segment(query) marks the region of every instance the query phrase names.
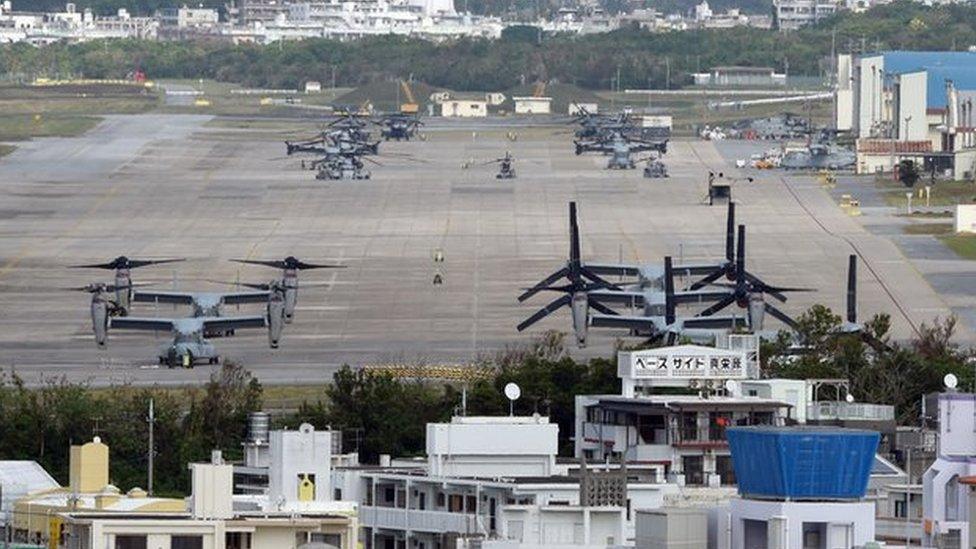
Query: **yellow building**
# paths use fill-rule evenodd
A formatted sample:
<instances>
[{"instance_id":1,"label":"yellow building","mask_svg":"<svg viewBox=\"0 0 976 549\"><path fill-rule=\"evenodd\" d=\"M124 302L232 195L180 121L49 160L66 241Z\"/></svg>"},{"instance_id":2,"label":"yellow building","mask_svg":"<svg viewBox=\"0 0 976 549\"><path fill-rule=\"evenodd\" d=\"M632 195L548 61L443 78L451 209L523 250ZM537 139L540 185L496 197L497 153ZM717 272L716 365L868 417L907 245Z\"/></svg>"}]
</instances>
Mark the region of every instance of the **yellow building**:
<instances>
[{"instance_id":1,"label":"yellow building","mask_svg":"<svg viewBox=\"0 0 976 549\"><path fill-rule=\"evenodd\" d=\"M96 436L91 442L70 448L69 463L69 486L31 493L14 502L12 522L15 539L34 542L47 542L52 546L57 546L61 522L59 513L70 512L95 511L101 513L177 513L186 512L186 503L181 499L147 497L147 493L138 487L123 493L109 482L109 448Z\"/></svg>"}]
</instances>

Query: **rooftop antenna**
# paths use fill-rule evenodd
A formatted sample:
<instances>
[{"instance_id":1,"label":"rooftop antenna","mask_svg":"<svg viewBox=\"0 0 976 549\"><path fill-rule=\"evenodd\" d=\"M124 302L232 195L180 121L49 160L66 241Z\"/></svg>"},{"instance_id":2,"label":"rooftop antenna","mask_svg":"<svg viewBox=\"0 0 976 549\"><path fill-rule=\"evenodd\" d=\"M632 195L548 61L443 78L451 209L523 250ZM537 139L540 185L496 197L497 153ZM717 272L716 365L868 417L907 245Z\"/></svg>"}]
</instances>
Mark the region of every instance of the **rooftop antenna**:
<instances>
[{"instance_id":1,"label":"rooftop antenna","mask_svg":"<svg viewBox=\"0 0 976 549\"><path fill-rule=\"evenodd\" d=\"M504 392L505 396L509 399L510 403L510 417L514 417L514 402L520 398L521 394L521 390L518 384L511 382L505 385Z\"/></svg>"},{"instance_id":2,"label":"rooftop antenna","mask_svg":"<svg viewBox=\"0 0 976 549\"><path fill-rule=\"evenodd\" d=\"M958 384L958 379L953 373L949 373L944 376L943 382L947 392L954 393ZM952 402L950 398L947 402L947 408L945 426L946 432L951 432L951 408Z\"/></svg>"}]
</instances>

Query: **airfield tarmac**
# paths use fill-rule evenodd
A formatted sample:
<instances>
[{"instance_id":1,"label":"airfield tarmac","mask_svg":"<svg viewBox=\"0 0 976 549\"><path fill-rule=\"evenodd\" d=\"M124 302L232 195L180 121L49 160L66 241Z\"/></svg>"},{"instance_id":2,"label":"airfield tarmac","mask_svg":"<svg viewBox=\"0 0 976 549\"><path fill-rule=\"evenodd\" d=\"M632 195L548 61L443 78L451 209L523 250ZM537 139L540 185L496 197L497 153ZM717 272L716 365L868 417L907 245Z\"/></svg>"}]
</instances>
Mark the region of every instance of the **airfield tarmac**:
<instances>
[{"instance_id":1,"label":"airfield tarmac","mask_svg":"<svg viewBox=\"0 0 976 549\"><path fill-rule=\"evenodd\" d=\"M567 126L533 127L531 121L514 121L518 141L509 141L506 121L428 124L426 141L384 143L371 180L321 182L284 153L282 129L237 129L204 116L150 114L111 117L83 137L33 140L0 162L0 366L11 367L30 384L52 376L93 383L176 384L206 380L212 367L172 370L156 366L156 348L170 340L167 334L111 332L108 349L97 350L91 334L87 294L62 289L111 278L112 271L68 269L69 265L110 260L118 255L140 258L187 257L187 262L135 270L134 281L157 281L160 289L227 290L207 280L266 282L280 273L272 269L232 264L231 258L278 259L291 254L307 261L336 261L348 268L302 272L301 280L331 283L301 290L295 322L286 329L280 349L268 349L266 332L256 331L214 341L225 358L242 363L265 383L326 382L340 365L471 361L528 341L548 329L569 331L569 314L564 308L521 335L514 326L552 298L539 295L528 304L517 304L517 293L562 266L568 253L567 202L579 202L584 260L658 262L669 253L678 261L720 260L724 253L725 208L703 205L708 169L739 175L710 142L673 142L666 158L671 177L663 180L643 179L640 170L607 171L604 156L574 156ZM862 320L879 311L892 314L894 337L909 338L919 325L951 310L891 241L868 231L843 213L814 180L766 171L733 186L739 222L747 224L747 267L770 284L816 288L818 292L793 294L783 310L796 315L816 302L843 310L848 253L860 254L859 310ZM461 168L466 160L479 164L507 151L515 153L518 180L496 181L494 164ZM589 347L572 351L577 357L610 356L619 332L591 332ZM137 305L137 316L182 316L187 310ZM258 314L262 307L226 308L225 314ZM963 325L959 341L972 342L973 333ZM435 250L443 250L444 263L434 263ZM431 283L438 272L444 284Z\"/></svg>"}]
</instances>

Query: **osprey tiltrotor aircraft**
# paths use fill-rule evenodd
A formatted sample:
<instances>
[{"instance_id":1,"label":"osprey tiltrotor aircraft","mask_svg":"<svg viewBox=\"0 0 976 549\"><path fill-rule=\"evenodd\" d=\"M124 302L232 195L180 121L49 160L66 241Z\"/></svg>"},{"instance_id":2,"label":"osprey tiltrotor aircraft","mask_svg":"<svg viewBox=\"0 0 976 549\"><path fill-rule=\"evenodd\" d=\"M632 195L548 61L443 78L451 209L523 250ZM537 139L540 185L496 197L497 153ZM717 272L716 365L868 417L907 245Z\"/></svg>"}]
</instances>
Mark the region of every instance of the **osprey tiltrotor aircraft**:
<instances>
[{"instance_id":1,"label":"osprey tiltrotor aircraft","mask_svg":"<svg viewBox=\"0 0 976 549\"><path fill-rule=\"evenodd\" d=\"M665 258L663 267L655 264L611 264L584 262L580 259L579 233L575 203L570 203L570 259L565 266L519 296L519 301L524 301L541 291L556 291L566 294L550 303L517 326L520 332L563 306L571 306L574 331L578 345L585 346L589 327L628 328L633 335L657 339L667 336L670 342L680 335L695 337L713 337L719 331L747 326L760 330L762 325L762 313L768 312L792 326L792 320L773 306L760 301L763 293L784 301L783 292L807 290L796 288L778 288L766 284L745 269L745 250L744 227L740 226L738 249L735 242L734 203L729 205L726 236L726 261L714 263L690 264L673 266L670 258ZM715 312L730 304L743 302L757 306L749 309L750 315L714 316ZM692 317L678 318L675 306L723 304L722 308L713 306ZM674 291L674 275L701 278L690 285L687 290ZM701 289L715 283L722 276L735 281L744 281L729 289ZM639 309L641 314L624 314L609 305ZM629 277L627 282L610 283L603 277ZM568 278L569 285L552 286L561 278ZM755 294L760 296L758 300L751 297Z\"/></svg>"},{"instance_id":2,"label":"osprey tiltrotor aircraft","mask_svg":"<svg viewBox=\"0 0 976 549\"><path fill-rule=\"evenodd\" d=\"M159 352L159 363L174 366L192 367L199 360L214 364L219 361L220 356L207 338L234 335L237 329L267 328L270 348L278 348L284 324L291 323L297 301L297 270L336 267L340 266L308 264L293 257L278 261L238 260L238 262L274 266L283 269L283 278L266 284L242 284L254 290L228 292L133 291L130 272L132 268L180 260L131 260L122 256L109 263L79 266L91 268L115 268L117 284L92 284L78 289L92 294L91 317L96 343L99 347L106 347L109 329L119 329L172 332L173 341ZM132 303L163 303L192 306L192 316L179 318L133 317L130 310ZM265 315L223 316L222 306L265 302Z\"/></svg>"}]
</instances>

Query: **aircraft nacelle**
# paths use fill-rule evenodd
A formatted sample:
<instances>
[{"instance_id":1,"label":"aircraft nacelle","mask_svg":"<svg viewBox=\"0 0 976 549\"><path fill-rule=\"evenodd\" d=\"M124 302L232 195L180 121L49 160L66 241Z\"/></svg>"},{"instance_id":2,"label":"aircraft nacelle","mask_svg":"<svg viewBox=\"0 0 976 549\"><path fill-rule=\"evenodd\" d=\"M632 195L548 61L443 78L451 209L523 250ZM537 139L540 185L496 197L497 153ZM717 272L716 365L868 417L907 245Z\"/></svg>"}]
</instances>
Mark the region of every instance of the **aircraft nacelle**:
<instances>
[{"instance_id":1,"label":"aircraft nacelle","mask_svg":"<svg viewBox=\"0 0 976 549\"><path fill-rule=\"evenodd\" d=\"M584 292L577 292L573 294L571 303L574 332L578 347L582 348L586 346L586 342L588 333L588 321L589 317L588 310L588 295Z\"/></svg>"},{"instance_id":2,"label":"aircraft nacelle","mask_svg":"<svg viewBox=\"0 0 976 549\"><path fill-rule=\"evenodd\" d=\"M101 295L95 294L92 299L91 308L91 317L94 335L97 346L101 348L105 347L107 343L108 321L109 314L108 309L108 304Z\"/></svg>"},{"instance_id":3,"label":"aircraft nacelle","mask_svg":"<svg viewBox=\"0 0 976 549\"><path fill-rule=\"evenodd\" d=\"M267 319L269 342L270 347L274 350L278 348L284 325L286 321L285 312L285 300L278 293L273 293L267 305Z\"/></svg>"},{"instance_id":4,"label":"aircraft nacelle","mask_svg":"<svg viewBox=\"0 0 976 549\"><path fill-rule=\"evenodd\" d=\"M748 306L748 312L749 324L752 331L757 332L763 330L763 325L765 313L765 302L762 293L754 293L749 295Z\"/></svg>"},{"instance_id":5,"label":"aircraft nacelle","mask_svg":"<svg viewBox=\"0 0 976 549\"><path fill-rule=\"evenodd\" d=\"M130 269L117 269L115 279L115 302L119 310L118 314L125 317L130 309L132 294Z\"/></svg>"}]
</instances>

